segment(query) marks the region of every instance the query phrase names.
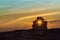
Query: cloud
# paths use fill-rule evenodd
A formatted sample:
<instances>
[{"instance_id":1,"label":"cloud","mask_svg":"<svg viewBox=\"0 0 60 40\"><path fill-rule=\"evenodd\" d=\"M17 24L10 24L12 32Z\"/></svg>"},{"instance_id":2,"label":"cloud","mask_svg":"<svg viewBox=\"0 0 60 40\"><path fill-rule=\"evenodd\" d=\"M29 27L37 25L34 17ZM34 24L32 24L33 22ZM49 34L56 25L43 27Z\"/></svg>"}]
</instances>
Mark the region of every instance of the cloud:
<instances>
[{"instance_id":1,"label":"cloud","mask_svg":"<svg viewBox=\"0 0 60 40\"><path fill-rule=\"evenodd\" d=\"M52 20L54 21L49 21L48 24L48 29L59 28L60 28L60 20Z\"/></svg>"},{"instance_id":2,"label":"cloud","mask_svg":"<svg viewBox=\"0 0 60 40\"><path fill-rule=\"evenodd\" d=\"M9 25L19 21L27 19L36 17L41 16L46 16L53 15L60 14L60 12L55 12L46 14L36 15L29 16L23 17L21 17L15 20L13 20L7 23L1 25Z\"/></svg>"}]
</instances>

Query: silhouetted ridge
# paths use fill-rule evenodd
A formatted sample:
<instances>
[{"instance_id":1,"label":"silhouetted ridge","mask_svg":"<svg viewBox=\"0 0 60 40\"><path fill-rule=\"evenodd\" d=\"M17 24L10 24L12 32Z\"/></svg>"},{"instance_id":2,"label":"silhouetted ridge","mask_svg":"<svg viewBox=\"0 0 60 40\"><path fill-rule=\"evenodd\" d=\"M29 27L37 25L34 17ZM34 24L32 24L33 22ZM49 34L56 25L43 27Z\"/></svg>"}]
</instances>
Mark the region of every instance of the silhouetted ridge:
<instances>
[{"instance_id":1,"label":"silhouetted ridge","mask_svg":"<svg viewBox=\"0 0 60 40\"><path fill-rule=\"evenodd\" d=\"M40 31L37 32L36 30L17 30L8 32L4 32L0 33L0 40L60 40L60 28L56 28L58 29L51 29L47 30L45 34L41 35L40 33L42 32Z\"/></svg>"}]
</instances>

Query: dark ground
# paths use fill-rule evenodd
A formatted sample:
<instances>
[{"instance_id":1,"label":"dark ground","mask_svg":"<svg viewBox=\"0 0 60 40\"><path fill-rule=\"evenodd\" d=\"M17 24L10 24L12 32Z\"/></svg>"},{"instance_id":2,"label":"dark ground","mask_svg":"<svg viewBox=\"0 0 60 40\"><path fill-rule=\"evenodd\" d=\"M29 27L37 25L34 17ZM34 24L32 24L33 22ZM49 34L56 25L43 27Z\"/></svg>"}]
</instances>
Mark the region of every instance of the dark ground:
<instances>
[{"instance_id":1,"label":"dark ground","mask_svg":"<svg viewBox=\"0 0 60 40\"><path fill-rule=\"evenodd\" d=\"M46 31L42 33L42 31L41 33L39 29L39 31L33 30L19 30L7 32L0 32L0 40L60 40L60 29L58 28L56 29L51 29Z\"/></svg>"}]
</instances>

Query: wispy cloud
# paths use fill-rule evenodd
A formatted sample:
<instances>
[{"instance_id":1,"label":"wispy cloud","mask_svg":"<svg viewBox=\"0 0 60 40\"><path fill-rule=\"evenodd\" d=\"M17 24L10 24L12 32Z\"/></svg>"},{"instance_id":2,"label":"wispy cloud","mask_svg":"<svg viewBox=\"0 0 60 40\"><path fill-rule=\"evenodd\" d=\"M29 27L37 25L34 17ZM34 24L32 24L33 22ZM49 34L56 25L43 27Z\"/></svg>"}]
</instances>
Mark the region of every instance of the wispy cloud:
<instances>
[{"instance_id":1,"label":"wispy cloud","mask_svg":"<svg viewBox=\"0 0 60 40\"><path fill-rule=\"evenodd\" d=\"M26 19L33 18L39 16L46 16L53 15L60 14L60 12L52 12L54 13L43 14L39 15L35 15L31 16L21 17L17 19L4 24L1 25L9 25L16 22Z\"/></svg>"}]
</instances>

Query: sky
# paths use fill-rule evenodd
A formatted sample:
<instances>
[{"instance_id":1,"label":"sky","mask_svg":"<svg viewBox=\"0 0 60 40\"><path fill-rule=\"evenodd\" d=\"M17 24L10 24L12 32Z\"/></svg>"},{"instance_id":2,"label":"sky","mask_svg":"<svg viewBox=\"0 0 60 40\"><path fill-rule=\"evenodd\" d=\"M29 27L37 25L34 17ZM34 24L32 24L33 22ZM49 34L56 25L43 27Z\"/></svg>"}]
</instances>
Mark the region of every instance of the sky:
<instances>
[{"instance_id":1,"label":"sky","mask_svg":"<svg viewBox=\"0 0 60 40\"><path fill-rule=\"evenodd\" d=\"M30 28L28 26L31 26L33 21L37 18L35 17L42 16L45 20L49 21L58 20L60 20L60 0L0 0L0 30L1 28L0 32L1 30L5 31L2 29L7 29L7 31L10 27L10 31L12 29L19 29L17 28L21 29L24 28L22 29L26 28ZM25 27L26 24L27 27ZM14 26L19 26L17 27ZM24 22L24 26L23 24ZM29 24L30 25L28 25L28 24ZM21 27L22 26L24 27Z\"/></svg>"}]
</instances>

